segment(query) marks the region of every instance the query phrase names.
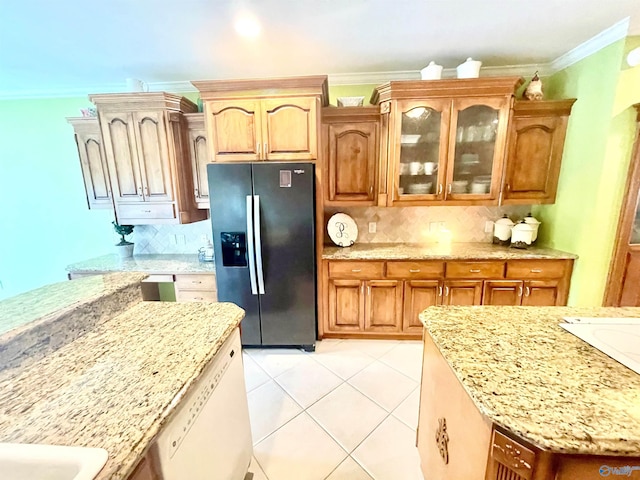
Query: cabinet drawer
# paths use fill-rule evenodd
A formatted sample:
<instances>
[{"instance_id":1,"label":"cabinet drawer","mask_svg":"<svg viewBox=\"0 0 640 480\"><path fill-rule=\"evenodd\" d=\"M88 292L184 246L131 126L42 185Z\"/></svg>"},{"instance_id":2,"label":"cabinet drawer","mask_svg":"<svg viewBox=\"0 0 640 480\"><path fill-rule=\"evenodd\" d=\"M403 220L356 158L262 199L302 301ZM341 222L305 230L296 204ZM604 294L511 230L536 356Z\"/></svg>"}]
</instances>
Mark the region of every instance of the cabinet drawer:
<instances>
[{"instance_id":1,"label":"cabinet drawer","mask_svg":"<svg viewBox=\"0 0 640 480\"><path fill-rule=\"evenodd\" d=\"M519 443L514 441L497 431L494 431L491 453L492 460L507 468L498 468L495 470L501 470L508 474L505 478L516 478L526 480L531 479L536 460L536 456L535 452ZM493 476L490 478L499 478Z\"/></svg>"},{"instance_id":2,"label":"cabinet drawer","mask_svg":"<svg viewBox=\"0 0 640 480\"><path fill-rule=\"evenodd\" d=\"M563 278L567 264L565 260L546 260L542 261L530 260L513 260L507 262L506 275L507 278L527 279L546 278Z\"/></svg>"},{"instance_id":3,"label":"cabinet drawer","mask_svg":"<svg viewBox=\"0 0 640 480\"><path fill-rule=\"evenodd\" d=\"M118 216L120 220L131 219L171 219L176 218L173 204L158 204L142 203L136 204L117 204Z\"/></svg>"},{"instance_id":4,"label":"cabinet drawer","mask_svg":"<svg viewBox=\"0 0 640 480\"><path fill-rule=\"evenodd\" d=\"M446 278L502 278L504 275L504 262L481 262L471 261L469 262L447 262L446 267Z\"/></svg>"},{"instance_id":5,"label":"cabinet drawer","mask_svg":"<svg viewBox=\"0 0 640 480\"><path fill-rule=\"evenodd\" d=\"M216 287L215 276L210 274L177 274L175 277L175 286L176 290L192 290L215 291Z\"/></svg>"},{"instance_id":6,"label":"cabinet drawer","mask_svg":"<svg viewBox=\"0 0 640 480\"><path fill-rule=\"evenodd\" d=\"M387 278L425 279L438 278L444 276L444 262L421 262L389 261L387 264Z\"/></svg>"},{"instance_id":7,"label":"cabinet drawer","mask_svg":"<svg viewBox=\"0 0 640 480\"><path fill-rule=\"evenodd\" d=\"M191 291L183 290L176 290L176 302L217 302L217 292L213 290L195 290Z\"/></svg>"},{"instance_id":8,"label":"cabinet drawer","mask_svg":"<svg viewBox=\"0 0 640 480\"><path fill-rule=\"evenodd\" d=\"M362 279L378 279L383 278L384 268L384 262L370 262L349 261L345 262L329 262L329 278Z\"/></svg>"}]
</instances>

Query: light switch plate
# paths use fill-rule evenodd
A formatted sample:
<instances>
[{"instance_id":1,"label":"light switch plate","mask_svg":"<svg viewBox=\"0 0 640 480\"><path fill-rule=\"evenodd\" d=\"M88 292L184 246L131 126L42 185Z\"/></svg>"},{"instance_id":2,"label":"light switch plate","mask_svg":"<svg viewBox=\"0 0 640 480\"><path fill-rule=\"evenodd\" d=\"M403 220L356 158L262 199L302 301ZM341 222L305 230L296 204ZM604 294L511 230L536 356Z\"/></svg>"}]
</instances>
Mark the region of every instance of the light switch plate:
<instances>
[{"instance_id":1,"label":"light switch plate","mask_svg":"<svg viewBox=\"0 0 640 480\"><path fill-rule=\"evenodd\" d=\"M377 229L377 225L376 222L369 222L368 227L369 234L370 233L376 233Z\"/></svg>"},{"instance_id":2,"label":"light switch plate","mask_svg":"<svg viewBox=\"0 0 640 480\"><path fill-rule=\"evenodd\" d=\"M486 221L485 224L484 232L487 233L492 233L493 231L494 222L492 221Z\"/></svg>"}]
</instances>

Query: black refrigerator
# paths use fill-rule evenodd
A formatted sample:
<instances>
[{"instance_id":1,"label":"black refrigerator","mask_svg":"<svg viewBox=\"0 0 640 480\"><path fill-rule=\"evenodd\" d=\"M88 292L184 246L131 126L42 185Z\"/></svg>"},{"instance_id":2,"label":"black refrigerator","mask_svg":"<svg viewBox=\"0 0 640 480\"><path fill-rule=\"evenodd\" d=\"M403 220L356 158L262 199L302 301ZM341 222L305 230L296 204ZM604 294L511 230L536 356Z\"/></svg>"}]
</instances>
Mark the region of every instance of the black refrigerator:
<instances>
[{"instance_id":1,"label":"black refrigerator","mask_svg":"<svg viewBox=\"0 0 640 480\"><path fill-rule=\"evenodd\" d=\"M243 346L284 346L301 347L309 351L314 350L317 330L316 286L315 211L315 177L313 163L263 163L211 164L207 166L216 272L218 301L235 303L247 312L241 323L241 338Z\"/></svg>"}]
</instances>

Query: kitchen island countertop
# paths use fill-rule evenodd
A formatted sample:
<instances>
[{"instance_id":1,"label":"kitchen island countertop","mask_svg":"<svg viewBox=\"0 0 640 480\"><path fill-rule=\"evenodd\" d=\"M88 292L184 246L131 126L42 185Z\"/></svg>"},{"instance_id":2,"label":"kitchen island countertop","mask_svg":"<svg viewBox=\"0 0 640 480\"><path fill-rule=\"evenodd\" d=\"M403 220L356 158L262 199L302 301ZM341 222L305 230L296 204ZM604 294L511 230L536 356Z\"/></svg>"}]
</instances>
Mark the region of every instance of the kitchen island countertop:
<instances>
[{"instance_id":1,"label":"kitchen island countertop","mask_svg":"<svg viewBox=\"0 0 640 480\"><path fill-rule=\"evenodd\" d=\"M150 274L200 273L215 273L215 262L200 262L196 254L151 254L135 255L130 258L121 258L115 254L108 254L102 256L71 264L65 268L69 273L112 272L142 272Z\"/></svg>"},{"instance_id":2,"label":"kitchen island countertop","mask_svg":"<svg viewBox=\"0 0 640 480\"><path fill-rule=\"evenodd\" d=\"M141 302L111 319L96 326L87 333L26 367L18 367L0 372L0 442L37 443L78 446L99 447L106 449L110 458L96 479L125 479L133 470L156 435L171 415L179 401L188 391L244 316L244 311L231 303L193 303Z\"/></svg>"},{"instance_id":3,"label":"kitchen island countertop","mask_svg":"<svg viewBox=\"0 0 640 480\"><path fill-rule=\"evenodd\" d=\"M576 259L577 255L552 249L534 247L527 249L519 249L495 245L488 243L438 243L420 244L398 243L358 243L352 246L344 248L331 246L324 246L322 258L326 260L470 260L475 259L494 260L535 259Z\"/></svg>"},{"instance_id":4,"label":"kitchen island countertop","mask_svg":"<svg viewBox=\"0 0 640 480\"><path fill-rule=\"evenodd\" d=\"M640 376L560 327L563 316L610 317L640 317L640 308L516 307L447 307L429 307L420 314L420 319L445 359L479 410L492 421L539 447L558 453L604 455L637 455L640 450Z\"/></svg>"}]
</instances>

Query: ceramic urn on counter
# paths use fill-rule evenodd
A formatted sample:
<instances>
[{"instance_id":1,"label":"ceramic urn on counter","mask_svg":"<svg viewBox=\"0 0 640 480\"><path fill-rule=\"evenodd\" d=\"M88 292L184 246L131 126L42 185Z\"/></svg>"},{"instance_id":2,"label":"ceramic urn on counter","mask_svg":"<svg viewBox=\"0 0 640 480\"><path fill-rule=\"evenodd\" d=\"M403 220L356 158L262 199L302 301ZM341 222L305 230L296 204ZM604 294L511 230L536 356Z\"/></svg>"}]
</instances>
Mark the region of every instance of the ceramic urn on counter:
<instances>
[{"instance_id":1,"label":"ceramic urn on counter","mask_svg":"<svg viewBox=\"0 0 640 480\"><path fill-rule=\"evenodd\" d=\"M511 241L511 247L525 249L531 246L533 237L534 227L523 220L512 228Z\"/></svg>"},{"instance_id":2,"label":"ceramic urn on counter","mask_svg":"<svg viewBox=\"0 0 640 480\"><path fill-rule=\"evenodd\" d=\"M533 217L531 213L528 213L526 217L523 220L526 224L530 225L533 229L532 239L532 243L535 243L537 239L538 235L539 225L540 227L541 222L539 221L534 217Z\"/></svg>"},{"instance_id":3,"label":"ceramic urn on counter","mask_svg":"<svg viewBox=\"0 0 640 480\"><path fill-rule=\"evenodd\" d=\"M493 244L497 244L507 246L510 244L511 237L514 224L508 217L505 213L502 218L494 222Z\"/></svg>"}]
</instances>

